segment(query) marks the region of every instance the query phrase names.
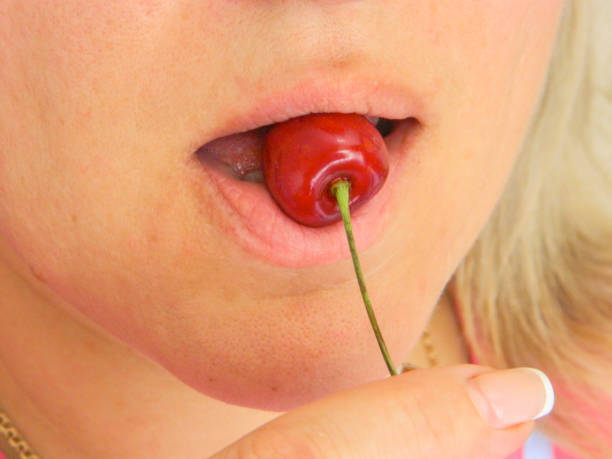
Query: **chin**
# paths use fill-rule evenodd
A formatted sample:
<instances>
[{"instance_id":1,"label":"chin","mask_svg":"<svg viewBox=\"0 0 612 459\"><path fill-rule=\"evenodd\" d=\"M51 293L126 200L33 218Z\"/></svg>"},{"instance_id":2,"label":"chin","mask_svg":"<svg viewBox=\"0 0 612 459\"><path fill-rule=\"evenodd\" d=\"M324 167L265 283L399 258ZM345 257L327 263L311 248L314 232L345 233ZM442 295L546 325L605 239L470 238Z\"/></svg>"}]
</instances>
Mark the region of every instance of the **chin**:
<instances>
[{"instance_id":1,"label":"chin","mask_svg":"<svg viewBox=\"0 0 612 459\"><path fill-rule=\"evenodd\" d=\"M263 410L286 411L330 394L389 376L372 331L365 314L352 314L352 319L335 321L335 326L323 326L321 318L310 318L310 323L297 321L290 327L280 319L278 326L268 327L266 323L252 324L247 333L237 331L242 323L235 323L223 329L200 335L200 339L183 339L184 348L168 352L169 346L165 346L166 352L155 356L155 360L183 382L203 394L230 404ZM406 335L386 330L385 339L397 365L401 362L402 353L410 344L405 341ZM382 321L381 329L388 328Z\"/></svg>"},{"instance_id":2,"label":"chin","mask_svg":"<svg viewBox=\"0 0 612 459\"><path fill-rule=\"evenodd\" d=\"M204 395L231 404L261 410L284 412L295 408L336 392L352 388L388 376L387 369L371 362L364 362L362 358L353 364L349 362L340 367L325 361L295 362L290 365L273 369L267 366L260 366L253 362L244 362L242 368L232 368L232 372L211 376L192 369L171 368L175 375L183 382Z\"/></svg>"}]
</instances>

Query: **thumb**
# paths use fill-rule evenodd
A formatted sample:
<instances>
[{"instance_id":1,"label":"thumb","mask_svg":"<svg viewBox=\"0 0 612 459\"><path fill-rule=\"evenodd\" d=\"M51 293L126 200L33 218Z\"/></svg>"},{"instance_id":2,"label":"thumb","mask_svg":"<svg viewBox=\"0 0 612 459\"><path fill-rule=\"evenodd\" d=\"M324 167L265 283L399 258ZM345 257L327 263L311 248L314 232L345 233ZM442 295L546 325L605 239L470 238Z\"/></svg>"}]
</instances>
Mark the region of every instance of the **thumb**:
<instances>
[{"instance_id":1,"label":"thumb","mask_svg":"<svg viewBox=\"0 0 612 459\"><path fill-rule=\"evenodd\" d=\"M414 371L329 396L285 414L254 431L214 456L220 458L248 457L253 458L293 457L300 458L341 458L408 457L417 459L442 458L502 458L517 450L526 439L533 426L530 421L546 414L551 410L554 398L550 381L540 370L524 368L495 371L489 368L470 365L455 366Z\"/></svg>"}]
</instances>

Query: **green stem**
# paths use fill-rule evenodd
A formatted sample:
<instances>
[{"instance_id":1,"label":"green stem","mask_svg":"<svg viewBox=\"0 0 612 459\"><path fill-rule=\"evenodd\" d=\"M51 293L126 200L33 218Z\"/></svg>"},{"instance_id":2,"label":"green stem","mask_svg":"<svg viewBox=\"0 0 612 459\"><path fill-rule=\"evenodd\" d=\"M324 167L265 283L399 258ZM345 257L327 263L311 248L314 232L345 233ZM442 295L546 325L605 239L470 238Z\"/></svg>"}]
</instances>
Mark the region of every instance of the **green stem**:
<instances>
[{"instance_id":1,"label":"green stem","mask_svg":"<svg viewBox=\"0 0 612 459\"><path fill-rule=\"evenodd\" d=\"M393 364L378 325L366 287L355 244L352 228L349 206L349 199L350 183L344 180L340 180L332 185L331 189L332 193L336 198L343 221L351 255L361 294L368 316L382 354L389 371L392 376L398 374Z\"/></svg>"}]
</instances>

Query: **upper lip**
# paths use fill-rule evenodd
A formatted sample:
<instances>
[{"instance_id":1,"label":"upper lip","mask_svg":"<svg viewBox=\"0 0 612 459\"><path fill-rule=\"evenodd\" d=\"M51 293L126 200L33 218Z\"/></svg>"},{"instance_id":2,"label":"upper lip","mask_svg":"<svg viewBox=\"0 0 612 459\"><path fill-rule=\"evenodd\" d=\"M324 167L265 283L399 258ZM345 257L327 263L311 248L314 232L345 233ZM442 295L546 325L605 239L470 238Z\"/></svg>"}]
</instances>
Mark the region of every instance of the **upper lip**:
<instances>
[{"instance_id":1,"label":"upper lip","mask_svg":"<svg viewBox=\"0 0 612 459\"><path fill-rule=\"evenodd\" d=\"M356 113L376 117L398 120L414 118L423 123L423 102L405 79L393 80L386 80L376 77L327 74L313 74L304 76L300 81L290 83L280 89L270 89L249 100L245 100L239 107L225 111L218 120L214 129L206 133L200 144L228 135L247 131L271 124L282 122L292 118L312 113L336 112L341 113Z\"/></svg>"}]
</instances>

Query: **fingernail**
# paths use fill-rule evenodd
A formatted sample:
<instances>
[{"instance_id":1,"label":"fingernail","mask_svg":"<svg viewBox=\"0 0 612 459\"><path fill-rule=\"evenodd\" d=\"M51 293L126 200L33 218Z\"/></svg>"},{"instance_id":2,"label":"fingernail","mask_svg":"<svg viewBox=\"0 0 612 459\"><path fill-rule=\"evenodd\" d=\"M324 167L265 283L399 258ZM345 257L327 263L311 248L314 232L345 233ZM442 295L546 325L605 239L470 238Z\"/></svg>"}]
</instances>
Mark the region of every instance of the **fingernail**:
<instances>
[{"instance_id":1,"label":"fingernail","mask_svg":"<svg viewBox=\"0 0 612 459\"><path fill-rule=\"evenodd\" d=\"M476 407L484 419L488 421L493 428L503 428L530 420L534 420L549 414L554 404L554 391L550 380L542 371L532 368L515 368L507 370L502 370L483 374L471 379L468 384L470 396Z\"/></svg>"}]
</instances>

